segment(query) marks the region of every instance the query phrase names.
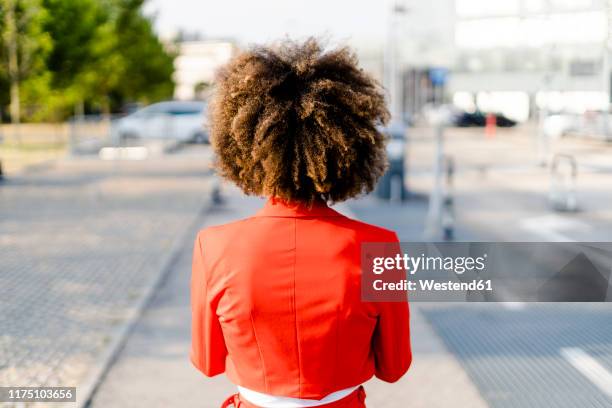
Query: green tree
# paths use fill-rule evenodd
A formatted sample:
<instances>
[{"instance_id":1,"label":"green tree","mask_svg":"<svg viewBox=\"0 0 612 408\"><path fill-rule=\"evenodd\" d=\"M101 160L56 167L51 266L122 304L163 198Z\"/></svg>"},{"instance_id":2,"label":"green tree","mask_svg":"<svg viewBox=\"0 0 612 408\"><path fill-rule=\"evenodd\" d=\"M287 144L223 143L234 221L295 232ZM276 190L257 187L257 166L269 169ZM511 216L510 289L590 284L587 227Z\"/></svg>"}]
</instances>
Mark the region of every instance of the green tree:
<instances>
[{"instance_id":1,"label":"green tree","mask_svg":"<svg viewBox=\"0 0 612 408\"><path fill-rule=\"evenodd\" d=\"M50 17L45 27L53 41L54 47L48 59L48 66L53 76L52 86L54 90L49 106L50 111L60 111L65 116L73 111L75 106L86 106L91 109L99 109L106 113L118 109L127 102L151 102L170 97L175 89L172 79L174 55L167 51L154 32L151 20L142 13L143 0L43 0Z\"/></svg>"},{"instance_id":2,"label":"green tree","mask_svg":"<svg viewBox=\"0 0 612 408\"><path fill-rule=\"evenodd\" d=\"M175 86L172 79L174 55L155 35L152 19L143 14L144 0L0 0L0 103L3 107L10 104L13 121L19 121L20 117L30 120L62 120L77 111L92 110L107 112L118 109L127 102L151 102L171 97Z\"/></svg>"},{"instance_id":3,"label":"green tree","mask_svg":"<svg viewBox=\"0 0 612 408\"><path fill-rule=\"evenodd\" d=\"M118 51L125 62L125 67L124 75L116 88L115 97L120 101L132 101L151 102L171 97L174 90L174 83L172 78L175 53L167 49L161 42L155 33L153 27L153 22L141 13L145 0L115 0L118 10L116 29Z\"/></svg>"},{"instance_id":4,"label":"green tree","mask_svg":"<svg viewBox=\"0 0 612 408\"><path fill-rule=\"evenodd\" d=\"M0 99L5 105L8 99L10 106L10 114L12 123L19 123L22 117L35 117L42 106L41 101L48 93L50 76L45 64L45 59L52 46L50 36L44 30L44 25L48 15L39 0L0 0L0 32L1 36L0 47L0 57L2 61L0 65ZM29 108L22 112L22 106Z\"/></svg>"},{"instance_id":5,"label":"green tree","mask_svg":"<svg viewBox=\"0 0 612 408\"><path fill-rule=\"evenodd\" d=\"M53 76L52 86L55 91L49 101L50 116L53 111L65 116L71 112L75 106L89 105L101 107L103 111L109 112L108 96L117 84L123 72L123 59L117 51L117 40L110 4L97 0L44 0L44 5L51 16L45 27L52 39L54 47L47 60L47 65Z\"/></svg>"}]
</instances>

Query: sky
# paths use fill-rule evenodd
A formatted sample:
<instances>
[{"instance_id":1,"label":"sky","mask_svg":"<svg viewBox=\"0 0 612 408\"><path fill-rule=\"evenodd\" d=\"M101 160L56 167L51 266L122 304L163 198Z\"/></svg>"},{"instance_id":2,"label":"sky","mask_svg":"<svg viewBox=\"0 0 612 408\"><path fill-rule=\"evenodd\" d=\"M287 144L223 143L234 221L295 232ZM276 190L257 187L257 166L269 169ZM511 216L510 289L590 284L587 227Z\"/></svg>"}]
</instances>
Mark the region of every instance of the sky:
<instances>
[{"instance_id":1,"label":"sky","mask_svg":"<svg viewBox=\"0 0 612 408\"><path fill-rule=\"evenodd\" d=\"M270 41L287 36L298 39L313 35L322 37L332 42L346 43L366 48L380 46L386 34L385 25L388 10L392 0L210 0L149 0L145 10L149 14L154 14L156 29L162 37L172 37L180 28L189 32L198 32L208 38L232 38L243 44L258 43Z\"/></svg>"}]
</instances>

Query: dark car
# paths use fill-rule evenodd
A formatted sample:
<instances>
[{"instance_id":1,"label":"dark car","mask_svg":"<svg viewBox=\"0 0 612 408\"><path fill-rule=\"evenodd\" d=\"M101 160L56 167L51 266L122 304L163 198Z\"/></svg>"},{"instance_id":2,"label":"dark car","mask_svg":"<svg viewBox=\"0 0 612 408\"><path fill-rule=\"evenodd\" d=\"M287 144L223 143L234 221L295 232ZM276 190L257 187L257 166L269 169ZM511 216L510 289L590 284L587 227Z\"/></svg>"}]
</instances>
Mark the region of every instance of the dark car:
<instances>
[{"instance_id":1,"label":"dark car","mask_svg":"<svg viewBox=\"0 0 612 408\"><path fill-rule=\"evenodd\" d=\"M486 120L487 114L480 111L476 111L474 112L462 112L455 116L454 121L454 125L460 127L482 127L486 126ZM517 122L499 113L494 114L496 121L496 126L501 127L511 127L516 126Z\"/></svg>"}]
</instances>

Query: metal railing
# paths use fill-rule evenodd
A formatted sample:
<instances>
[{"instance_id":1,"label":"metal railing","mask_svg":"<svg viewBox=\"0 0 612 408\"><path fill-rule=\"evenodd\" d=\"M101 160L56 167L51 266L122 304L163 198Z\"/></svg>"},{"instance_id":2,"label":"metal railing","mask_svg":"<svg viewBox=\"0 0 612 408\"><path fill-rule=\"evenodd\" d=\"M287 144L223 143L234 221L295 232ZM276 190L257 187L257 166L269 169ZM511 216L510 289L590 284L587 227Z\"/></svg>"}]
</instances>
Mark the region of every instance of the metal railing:
<instances>
[{"instance_id":1,"label":"metal railing","mask_svg":"<svg viewBox=\"0 0 612 408\"><path fill-rule=\"evenodd\" d=\"M576 184L578 168L576 160L574 156L567 154L557 154L553 156L550 169L550 180L549 201L553 209L557 211L573 212L577 211L578 207L576 191Z\"/></svg>"}]
</instances>

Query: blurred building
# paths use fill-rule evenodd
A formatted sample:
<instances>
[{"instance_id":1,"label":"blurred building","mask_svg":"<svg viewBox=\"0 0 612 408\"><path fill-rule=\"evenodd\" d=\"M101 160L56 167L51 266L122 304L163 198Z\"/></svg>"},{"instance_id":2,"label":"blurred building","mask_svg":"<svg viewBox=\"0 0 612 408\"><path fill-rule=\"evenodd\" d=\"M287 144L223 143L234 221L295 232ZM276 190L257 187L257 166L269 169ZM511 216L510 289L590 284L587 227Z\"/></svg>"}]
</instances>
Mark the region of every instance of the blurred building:
<instances>
[{"instance_id":1,"label":"blurred building","mask_svg":"<svg viewBox=\"0 0 612 408\"><path fill-rule=\"evenodd\" d=\"M610 86L610 72L607 47L609 25L606 0L455 0L454 42L455 50L455 61L447 90L456 104L466 109L479 108L486 111L500 111L514 119L525 120L539 106L554 111L568 111L581 113L587 110L608 110Z\"/></svg>"},{"instance_id":2,"label":"blurred building","mask_svg":"<svg viewBox=\"0 0 612 408\"><path fill-rule=\"evenodd\" d=\"M174 79L176 84L174 98L180 100L187 100L194 99L201 96L202 91L213 82L216 69L230 59L237 49L236 45L232 42L228 41L186 41L179 44L179 54L175 60L175 68Z\"/></svg>"},{"instance_id":3,"label":"blurred building","mask_svg":"<svg viewBox=\"0 0 612 408\"><path fill-rule=\"evenodd\" d=\"M417 114L425 104L441 102L443 97L450 97L455 104L466 110L496 111L518 120L525 120L534 114L538 107L545 107L550 111L564 111L580 113L590 110L608 110L610 95L610 60L608 48L610 25L608 0L433 0L426 2L414 0L404 0L397 3L402 5L402 13L390 22L387 44L395 42L400 51L401 79L403 110L408 114Z\"/></svg>"},{"instance_id":4,"label":"blurred building","mask_svg":"<svg viewBox=\"0 0 612 408\"><path fill-rule=\"evenodd\" d=\"M446 75L439 75L447 72L454 62L455 49L454 44L454 0L430 0L426 2L417 0L399 0L392 3L387 16L387 30L384 47L380 55L382 66L383 81L390 94L390 102L392 106L396 100L402 107L392 109L393 113L408 116L416 115L427 103L435 103L442 98ZM393 90L401 90L399 94Z\"/></svg>"}]
</instances>

